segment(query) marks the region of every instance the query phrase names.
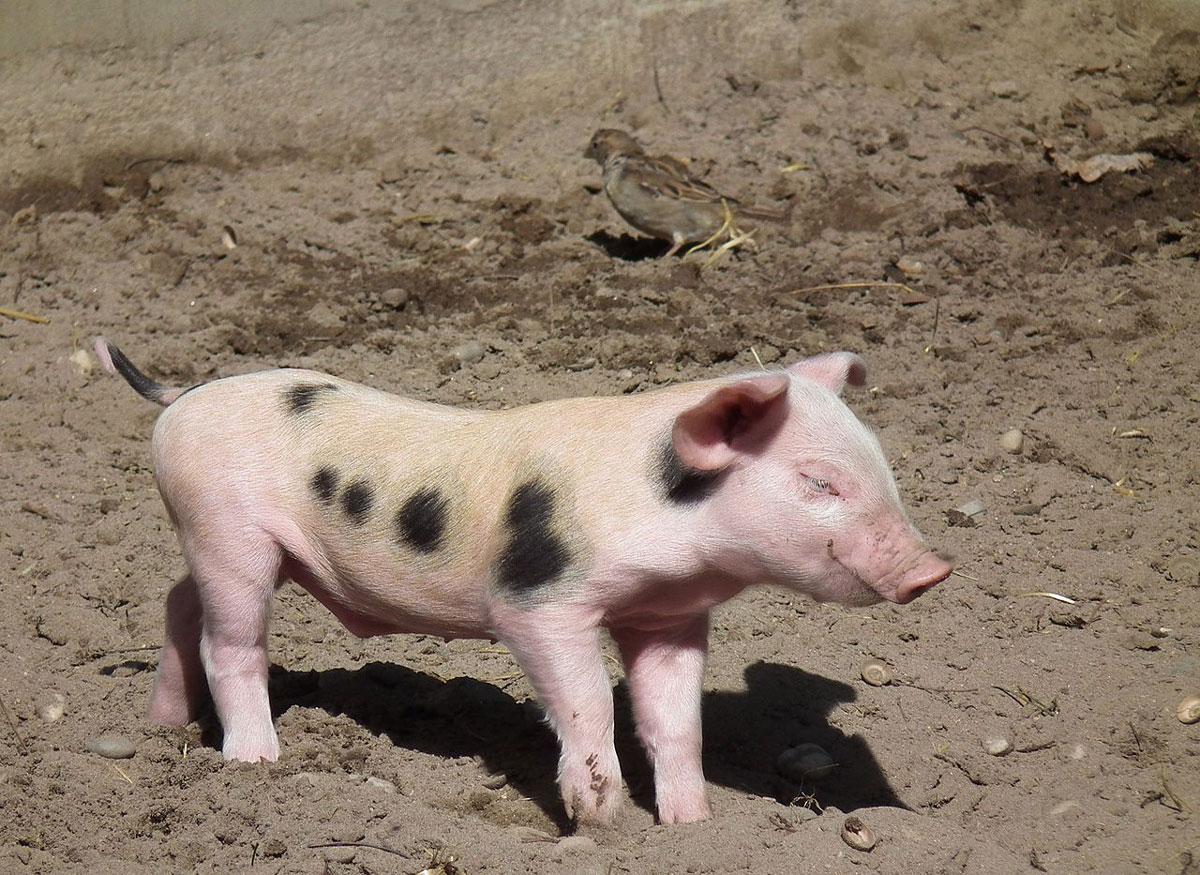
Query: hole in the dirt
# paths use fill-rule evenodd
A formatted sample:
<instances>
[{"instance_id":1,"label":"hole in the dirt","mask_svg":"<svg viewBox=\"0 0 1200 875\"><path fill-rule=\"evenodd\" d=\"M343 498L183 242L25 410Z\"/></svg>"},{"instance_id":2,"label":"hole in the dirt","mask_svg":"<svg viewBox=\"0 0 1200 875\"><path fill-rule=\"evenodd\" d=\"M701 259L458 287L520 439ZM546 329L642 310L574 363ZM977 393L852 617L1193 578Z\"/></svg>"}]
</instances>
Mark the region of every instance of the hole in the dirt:
<instances>
[{"instance_id":1,"label":"hole in the dirt","mask_svg":"<svg viewBox=\"0 0 1200 875\"><path fill-rule=\"evenodd\" d=\"M142 660L130 659L113 664L104 666L100 669L100 673L106 676L115 676L119 670L123 676L153 670L156 665Z\"/></svg>"},{"instance_id":2,"label":"hole in the dirt","mask_svg":"<svg viewBox=\"0 0 1200 875\"><path fill-rule=\"evenodd\" d=\"M627 235L614 236L605 231L598 231L585 238L606 252L610 257L633 262L658 258L664 255L671 248L667 242L652 238L638 237Z\"/></svg>"},{"instance_id":3,"label":"hole in the dirt","mask_svg":"<svg viewBox=\"0 0 1200 875\"><path fill-rule=\"evenodd\" d=\"M1121 251L1146 247L1150 248L1179 239L1173 230L1157 230L1172 220L1189 221L1195 218L1196 204L1200 202L1200 144L1186 137L1154 138L1132 148L1113 151L1146 151L1156 156L1156 162L1146 170L1133 173L1109 173L1094 183L1085 183L1047 167L1031 173L1023 164L991 163L967 168L967 180L955 186L972 208L984 200L992 201L1001 215L1014 225L1035 230L1056 239L1086 238L1106 241ZM1141 221L1155 231L1133 242L1121 236Z\"/></svg>"}]
</instances>

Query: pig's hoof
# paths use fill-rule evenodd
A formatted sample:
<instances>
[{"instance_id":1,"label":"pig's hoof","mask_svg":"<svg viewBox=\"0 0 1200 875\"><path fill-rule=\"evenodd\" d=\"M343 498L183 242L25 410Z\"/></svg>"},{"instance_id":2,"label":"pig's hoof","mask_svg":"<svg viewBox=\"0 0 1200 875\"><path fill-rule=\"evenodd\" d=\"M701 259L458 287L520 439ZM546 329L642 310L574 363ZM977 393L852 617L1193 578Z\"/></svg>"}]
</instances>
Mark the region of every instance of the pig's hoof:
<instances>
[{"instance_id":1,"label":"pig's hoof","mask_svg":"<svg viewBox=\"0 0 1200 875\"><path fill-rule=\"evenodd\" d=\"M223 758L227 761L238 761L256 763L264 761L269 762L274 762L278 759L279 753L278 742L273 733L271 738L254 740L248 739L240 739L235 736L227 736L222 747Z\"/></svg>"},{"instance_id":2,"label":"pig's hoof","mask_svg":"<svg viewBox=\"0 0 1200 875\"><path fill-rule=\"evenodd\" d=\"M587 758L580 769L565 769L560 777L561 786L568 816L577 825L605 826L611 824L622 800L623 784L614 751L608 763L595 753Z\"/></svg>"},{"instance_id":3,"label":"pig's hoof","mask_svg":"<svg viewBox=\"0 0 1200 875\"><path fill-rule=\"evenodd\" d=\"M586 794L576 794L571 803L567 804L567 814L577 829L584 827L606 827L612 824L620 805L620 798L615 794L602 794L598 796L589 788Z\"/></svg>"},{"instance_id":4,"label":"pig's hoof","mask_svg":"<svg viewBox=\"0 0 1200 875\"><path fill-rule=\"evenodd\" d=\"M711 810L706 800L686 801L658 805L658 814L659 822L664 825L691 823L706 820L711 817Z\"/></svg>"}]
</instances>

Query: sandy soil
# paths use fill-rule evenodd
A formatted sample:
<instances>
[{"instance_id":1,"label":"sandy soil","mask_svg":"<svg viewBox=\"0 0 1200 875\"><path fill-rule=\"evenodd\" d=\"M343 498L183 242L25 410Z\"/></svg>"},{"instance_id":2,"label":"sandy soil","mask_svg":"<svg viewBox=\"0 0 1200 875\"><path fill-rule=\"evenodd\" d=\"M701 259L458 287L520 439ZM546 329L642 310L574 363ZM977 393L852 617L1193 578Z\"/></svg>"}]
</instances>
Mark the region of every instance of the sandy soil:
<instances>
[{"instance_id":1,"label":"sandy soil","mask_svg":"<svg viewBox=\"0 0 1200 875\"><path fill-rule=\"evenodd\" d=\"M54 52L10 63L0 85L8 166L0 194L0 304L48 318L48 325L0 317L0 806L0 869L6 872L558 872L1200 872L1200 727L1176 720L1177 703L1200 692L1200 301L1200 23L1159 4L919 3L902 15L886 4L764 4L793 63L761 64L753 45L724 48L730 66L665 70L618 94L580 85L573 100L509 101L463 119L434 93L418 136L384 142L347 94L373 74L359 60L372 49L401 58L414 40L364 10L296 28L253 56L197 45L162 54ZM143 719L161 635L162 597L183 566L148 466L153 409L81 353L93 333L107 333L151 373L178 384L283 364L309 366L431 401L491 408L574 394L622 393L839 348L860 351L871 368L869 388L847 399L879 432L918 527L959 558L961 574L908 607L853 611L760 590L724 607L716 619L705 706L705 759L716 816L704 825L659 827L616 666L620 747L631 798L613 831L566 839L553 784L555 745L511 657L495 645L405 636L358 641L294 586L280 592L271 636L272 690L283 754L277 765L223 765L214 720L173 732ZM580 155L599 125L633 127L650 147L686 157L718 187L765 204L796 204L792 226L763 233L759 248L702 268L703 256L660 260L664 245L634 237L597 192L598 170ZM1143 150L1157 156L1150 169L1086 184L1065 178L1044 159L1043 140L1076 157ZM807 740L827 747L840 765L820 786L791 786L774 769L783 749ZM838 834L851 811L879 836L872 853L850 850ZM108 732L136 743L132 760L104 760L86 746ZM857 676L867 655L887 661L899 682L875 689ZM504 25L504 9L466 15L457 39ZM175 102L227 122L220 130L190 129ZM116 113L139 101L178 114L165 121ZM298 120L287 142L263 145L293 106ZM1004 452L998 436L1012 428L1025 435L1020 452ZM1007 757L984 752L992 735L1012 742ZM965 522L954 510L974 499L987 510ZM815 291L810 287L853 282L905 284ZM59 696L65 710L52 722L37 714ZM281 82L307 91L292 105ZM309 73L288 80L289 57Z\"/></svg>"}]
</instances>

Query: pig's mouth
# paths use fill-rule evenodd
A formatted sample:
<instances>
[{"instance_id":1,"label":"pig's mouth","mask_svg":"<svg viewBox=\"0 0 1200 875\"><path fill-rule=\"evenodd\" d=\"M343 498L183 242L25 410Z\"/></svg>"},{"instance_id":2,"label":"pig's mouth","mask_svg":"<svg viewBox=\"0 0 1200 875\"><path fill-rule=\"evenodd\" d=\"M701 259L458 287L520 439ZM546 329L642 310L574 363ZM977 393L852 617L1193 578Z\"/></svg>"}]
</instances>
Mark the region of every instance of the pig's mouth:
<instances>
[{"instance_id":1,"label":"pig's mouth","mask_svg":"<svg viewBox=\"0 0 1200 875\"><path fill-rule=\"evenodd\" d=\"M851 567L840 560L834 552L832 539L827 544L829 558L841 571L849 583L857 587L858 592L854 594L843 593L837 600L847 605L864 607L876 604L883 600L883 596Z\"/></svg>"}]
</instances>

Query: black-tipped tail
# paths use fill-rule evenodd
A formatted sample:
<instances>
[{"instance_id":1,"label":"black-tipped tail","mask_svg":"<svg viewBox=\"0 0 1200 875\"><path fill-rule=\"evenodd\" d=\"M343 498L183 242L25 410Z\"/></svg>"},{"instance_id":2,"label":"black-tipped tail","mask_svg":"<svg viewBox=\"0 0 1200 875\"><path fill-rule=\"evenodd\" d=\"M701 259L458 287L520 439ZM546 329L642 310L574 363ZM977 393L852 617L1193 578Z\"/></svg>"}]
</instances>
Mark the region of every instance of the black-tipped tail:
<instances>
[{"instance_id":1,"label":"black-tipped tail","mask_svg":"<svg viewBox=\"0 0 1200 875\"><path fill-rule=\"evenodd\" d=\"M107 341L102 336L95 339L95 351L105 371L119 373L141 397L166 407L187 390L162 385L142 373L122 352L119 348Z\"/></svg>"}]
</instances>

